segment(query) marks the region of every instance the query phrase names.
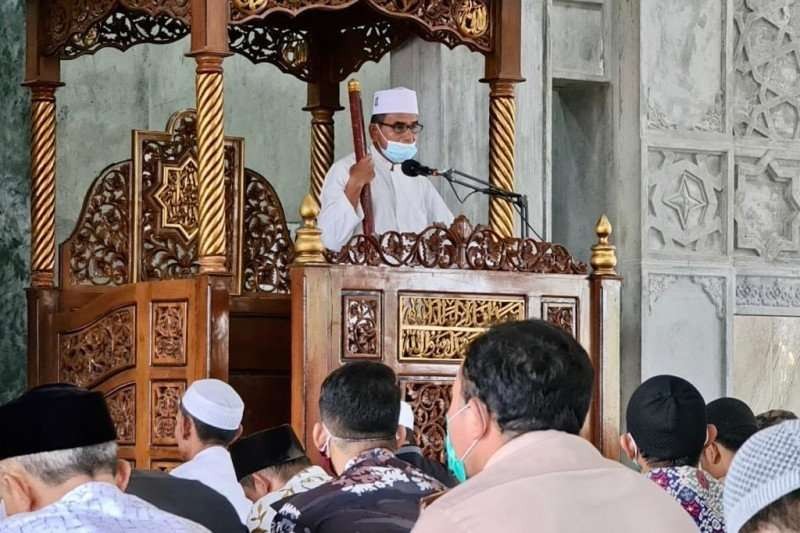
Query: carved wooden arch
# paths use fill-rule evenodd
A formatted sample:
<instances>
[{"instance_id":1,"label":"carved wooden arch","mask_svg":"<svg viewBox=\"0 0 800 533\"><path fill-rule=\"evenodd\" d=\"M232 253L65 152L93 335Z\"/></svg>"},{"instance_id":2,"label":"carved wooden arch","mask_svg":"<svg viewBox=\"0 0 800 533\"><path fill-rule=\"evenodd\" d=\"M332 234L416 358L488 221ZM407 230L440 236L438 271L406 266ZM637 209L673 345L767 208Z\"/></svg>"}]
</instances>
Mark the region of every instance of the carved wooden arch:
<instances>
[{"instance_id":1,"label":"carved wooden arch","mask_svg":"<svg viewBox=\"0 0 800 533\"><path fill-rule=\"evenodd\" d=\"M134 282L189 278L197 275L197 208L195 113L190 109L173 114L163 132L133 131L134 158L108 166L95 180L86 195L81 213L70 237L61 244L59 268L61 288L92 287L112 287ZM233 293L289 293L288 268L293 256L293 246L280 199L268 180L253 170L243 168L243 138L226 137L225 165L227 214L228 265L234 277Z\"/></svg>"}]
</instances>

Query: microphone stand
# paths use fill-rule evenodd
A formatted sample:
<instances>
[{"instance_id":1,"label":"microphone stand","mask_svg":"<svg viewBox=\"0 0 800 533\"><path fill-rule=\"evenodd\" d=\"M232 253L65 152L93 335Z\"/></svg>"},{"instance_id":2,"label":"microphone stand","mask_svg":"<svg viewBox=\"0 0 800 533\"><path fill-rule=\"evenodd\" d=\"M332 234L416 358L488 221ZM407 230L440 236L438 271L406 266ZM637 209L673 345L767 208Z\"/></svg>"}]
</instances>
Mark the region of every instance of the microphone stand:
<instances>
[{"instance_id":1,"label":"microphone stand","mask_svg":"<svg viewBox=\"0 0 800 533\"><path fill-rule=\"evenodd\" d=\"M529 238L529 221L528 200L526 195L501 189L484 180L455 169L446 169L448 170L434 172L434 174L445 178L452 184L456 184L491 197L502 198L518 207L521 220L521 234L523 239ZM456 176L470 180L469 182L460 179Z\"/></svg>"}]
</instances>

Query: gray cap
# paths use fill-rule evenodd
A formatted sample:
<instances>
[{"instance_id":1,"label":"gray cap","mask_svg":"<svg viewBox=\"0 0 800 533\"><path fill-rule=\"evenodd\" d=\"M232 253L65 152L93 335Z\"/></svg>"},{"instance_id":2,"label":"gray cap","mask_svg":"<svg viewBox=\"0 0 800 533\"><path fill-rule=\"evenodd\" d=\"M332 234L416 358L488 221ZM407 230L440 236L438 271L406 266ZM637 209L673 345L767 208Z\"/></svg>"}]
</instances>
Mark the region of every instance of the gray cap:
<instances>
[{"instance_id":1,"label":"gray cap","mask_svg":"<svg viewBox=\"0 0 800 533\"><path fill-rule=\"evenodd\" d=\"M800 420L792 420L760 431L747 440L735 455L725 480L724 505L726 528L729 533L737 533L744 524L762 509L786 495L800 488Z\"/></svg>"}]
</instances>

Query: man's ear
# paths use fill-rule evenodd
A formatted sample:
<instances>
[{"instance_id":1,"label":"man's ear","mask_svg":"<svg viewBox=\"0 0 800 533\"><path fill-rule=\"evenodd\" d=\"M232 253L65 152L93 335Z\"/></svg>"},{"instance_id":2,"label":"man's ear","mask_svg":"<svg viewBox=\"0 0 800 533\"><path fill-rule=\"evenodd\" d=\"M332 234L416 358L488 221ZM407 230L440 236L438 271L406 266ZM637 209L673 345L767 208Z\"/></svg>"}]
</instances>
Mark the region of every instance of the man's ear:
<instances>
[{"instance_id":1,"label":"man's ear","mask_svg":"<svg viewBox=\"0 0 800 533\"><path fill-rule=\"evenodd\" d=\"M620 436L620 446L627 456L631 461L635 461L638 454L638 451L634 442L630 434L626 433Z\"/></svg>"},{"instance_id":2,"label":"man's ear","mask_svg":"<svg viewBox=\"0 0 800 533\"><path fill-rule=\"evenodd\" d=\"M328 435L326 431L320 422L315 422L314 426L312 430L312 438L317 449L321 451L327 441Z\"/></svg>"},{"instance_id":3,"label":"man's ear","mask_svg":"<svg viewBox=\"0 0 800 533\"><path fill-rule=\"evenodd\" d=\"M398 425L398 428L396 432L396 436L397 446L401 447L405 444L407 436L407 429L402 425Z\"/></svg>"},{"instance_id":4,"label":"man's ear","mask_svg":"<svg viewBox=\"0 0 800 533\"><path fill-rule=\"evenodd\" d=\"M2 484L0 491L3 495L3 502L5 507L5 511L7 516L34 511L36 499L33 487L28 483L26 479L16 473L6 472L0 476L0 484Z\"/></svg>"},{"instance_id":5,"label":"man's ear","mask_svg":"<svg viewBox=\"0 0 800 533\"><path fill-rule=\"evenodd\" d=\"M240 424L237 430L235 435L229 444L230 445L240 439L243 433L243 425Z\"/></svg>"},{"instance_id":6,"label":"man's ear","mask_svg":"<svg viewBox=\"0 0 800 533\"><path fill-rule=\"evenodd\" d=\"M476 398L472 397L469 401L471 407L466 411L472 411L472 424L473 438L481 438L487 434L491 428L492 420L491 414L485 404Z\"/></svg>"},{"instance_id":7,"label":"man's ear","mask_svg":"<svg viewBox=\"0 0 800 533\"><path fill-rule=\"evenodd\" d=\"M193 424L191 419L187 416L182 416L182 428L181 428L183 440L189 440L191 437L194 430Z\"/></svg>"},{"instance_id":8,"label":"man's ear","mask_svg":"<svg viewBox=\"0 0 800 533\"><path fill-rule=\"evenodd\" d=\"M129 483L132 472L131 464L126 459L118 459L117 463L115 479L115 483L120 490L124 492L126 491Z\"/></svg>"},{"instance_id":9,"label":"man's ear","mask_svg":"<svg viewBox=\"0 0 800 533\"><path fill-rule=\"evenodd\" d=\"M714 424L707 424L707 435L705 445L707 446L715 442L718 435L718 430Z\"/></svg>"}]
</instances>

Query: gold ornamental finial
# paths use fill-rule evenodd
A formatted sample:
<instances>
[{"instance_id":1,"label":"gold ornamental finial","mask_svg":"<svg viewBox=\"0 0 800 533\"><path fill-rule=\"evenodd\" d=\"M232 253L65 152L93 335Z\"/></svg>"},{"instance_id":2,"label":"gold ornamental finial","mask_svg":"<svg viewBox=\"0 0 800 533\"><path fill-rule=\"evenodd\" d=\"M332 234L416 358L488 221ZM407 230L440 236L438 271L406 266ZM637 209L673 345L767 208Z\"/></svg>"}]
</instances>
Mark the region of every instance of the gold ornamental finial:
<instances>
[{"instance_id":1,"label":"gold ornamental finial","mask_svg":"<svg viewBox=\"0 0 800 533\"><path fill-rule=\"evenodd\" d=\"M304 198L299 211L303 221L303 227L298 229L295 244L295 264L307 264L326 263L323 253L325 249L321 239L321 231L317 226L316 219L320 212L320 209L316 201L311 194L307 194Z\"/></svg>"},{"instance_id":2,"label":"gold ornamental finial","mask_svg":"<svg viewBox=\"0 0 800 533\"><path fill-rule=\"evenodd\" d=\"M613 229L606 215L603 215L598 221L595 229L598 239L598 243L592 247L591 264L593 268L593 276L618 276L615 268L617 264L616 249L614 245L609 244L609 238L612 233Z\"/></svg>"},{"instance_id":3,"label":"gold ornamental finial","mask_svg":"<svg viewBox=\"0 0 800 533\"><path fill-rule=\"evenodd\" d=\"M351 79L348 83L348 92L360 92L361 90L361 86L360 82L356 79Z\"/></svg>"}]
</instances>

